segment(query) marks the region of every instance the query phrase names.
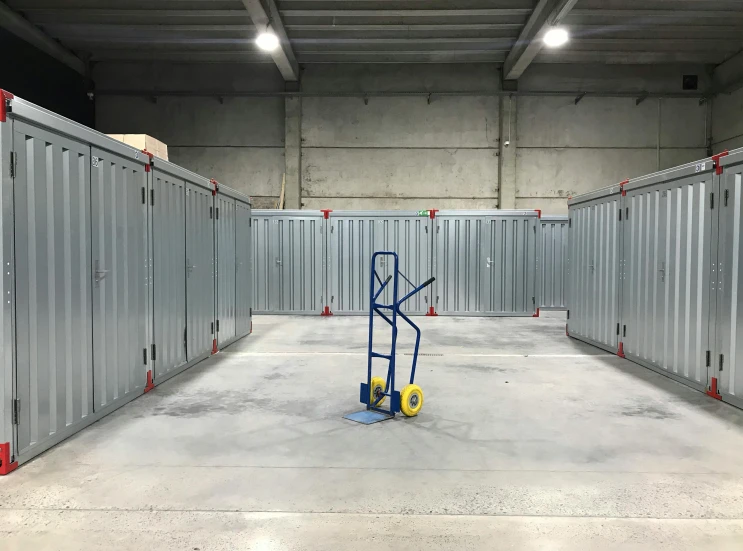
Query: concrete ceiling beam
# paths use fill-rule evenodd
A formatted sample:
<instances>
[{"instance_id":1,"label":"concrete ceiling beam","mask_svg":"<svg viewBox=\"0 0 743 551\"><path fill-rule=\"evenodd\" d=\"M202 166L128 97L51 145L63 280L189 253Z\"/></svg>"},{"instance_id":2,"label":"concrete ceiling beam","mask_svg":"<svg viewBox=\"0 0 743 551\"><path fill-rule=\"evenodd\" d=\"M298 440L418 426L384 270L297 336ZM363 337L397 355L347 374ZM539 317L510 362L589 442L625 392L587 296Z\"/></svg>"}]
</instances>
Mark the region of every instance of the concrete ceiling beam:
<instances>
[{"instance_id":1,"label":"concrete ceiling beam","mask_svg":"<svg viewBox=\"0 0 743 551\"><path fill-rule=\"evenodd\" d=\"M279 11L274 0L242 0L256 29L260 33L270 27L279 39L279 47L271 55L285 81L299 81L299 67L281 19Z\"/></svg>"},{"instance_id":2,"label":"concrete ceiling beam","mask_svg":"<svg viewBox=\"0 0 743 551\"><path fill-rule=\"evenodd\" d=\"M578 0L539 0L531 14L518 39L508 56L504 64L503 75L503 80L515 80L519 78L541 50L543 46L543 38L550 27L560 23L570 12Z\"/></svg>"}]
</instances>

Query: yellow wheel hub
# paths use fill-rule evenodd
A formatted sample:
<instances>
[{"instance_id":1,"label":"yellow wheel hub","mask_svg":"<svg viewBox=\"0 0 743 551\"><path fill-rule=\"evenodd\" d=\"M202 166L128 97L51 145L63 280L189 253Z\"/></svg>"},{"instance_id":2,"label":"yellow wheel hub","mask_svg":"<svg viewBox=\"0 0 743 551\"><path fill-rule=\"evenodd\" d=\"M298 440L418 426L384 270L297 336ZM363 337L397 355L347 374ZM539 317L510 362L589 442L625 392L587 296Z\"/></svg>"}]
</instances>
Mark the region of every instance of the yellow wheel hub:
<instances>
[{"instance_id":1,"label":"yellow wheel hub","mask_svg":"<svg viewBox=\"0 0 743 551\"><path fill-rule=\"evenodd\" d=\"M422 407L424 398L421 388L417 385L413 384L409 384L404 387L401 393L400 402L401 400L401 410L403 414L409 417L416 416Z\"/></svg>"},{"instance_id":2,"label":"yellow wheel hub","mask_svg":"<svg viewBox=\"0 0 743 551\"><path fill-rule=\"evenodd\" d=\"M386 382L384 378L378 377L374 377L371 379L370 398L370 404L377 407L383 404L386 398L383 395L386 389Z\"/></svg>"}]
</instances>

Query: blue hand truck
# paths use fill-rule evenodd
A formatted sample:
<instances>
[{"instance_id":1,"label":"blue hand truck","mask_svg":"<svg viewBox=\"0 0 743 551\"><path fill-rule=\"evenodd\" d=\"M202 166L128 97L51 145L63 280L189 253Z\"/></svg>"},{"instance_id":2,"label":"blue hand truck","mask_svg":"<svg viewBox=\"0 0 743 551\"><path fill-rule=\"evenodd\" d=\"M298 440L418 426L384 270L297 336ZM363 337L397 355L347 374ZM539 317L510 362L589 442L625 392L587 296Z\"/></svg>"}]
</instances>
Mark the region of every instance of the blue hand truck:
<instances>
[{"instance_id":1,"label":"blue hand truck","mask_svg":"<svg viewBox=\"0 0 743 551\"><path fill-rule=\"evenodd\" d=\"M417 286L399 271L399 260L396 252L378 251L373 254L371 261L368 365L367 382L360 385L360 401L366 405L367 409L344 416L345 418L365 424L369 424L395 417L396 413L401 411L405 416L412 417L418 414L423 404L423 391L414 382L421 335L420 329L401 310L402 304L435 281L434 276ZM397 324L398 316L407 322L416 332L416 338L409 384L404 387L401 392L395 390ZM391 346L389 355L373 351L373 330L375 312L391 326ZM394 261L394 272L383 281L377 273L376 263L378 257L392 257ZM388 360L387 378L372 376L372 365L374 357ZM385 304L377 301L387 287L392 280L392 304ZM400 275L413 289L399 300L399 279ZM389 409L380 407L389 397ZM391 317L382 311L391 311ZM379 286L375 289L377 282Z\"/></svg>"}]
</instances>

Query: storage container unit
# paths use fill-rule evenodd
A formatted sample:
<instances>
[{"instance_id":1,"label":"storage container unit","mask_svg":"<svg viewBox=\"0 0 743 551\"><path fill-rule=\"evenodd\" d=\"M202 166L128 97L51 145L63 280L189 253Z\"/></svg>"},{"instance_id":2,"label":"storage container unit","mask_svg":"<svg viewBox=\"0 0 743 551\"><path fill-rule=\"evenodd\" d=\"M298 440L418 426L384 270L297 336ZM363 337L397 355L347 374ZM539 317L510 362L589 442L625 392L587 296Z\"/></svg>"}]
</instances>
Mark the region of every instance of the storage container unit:
<instances>
[{"instance_id":1,"label":"storage container unit","mask_svg":"<svg viewBox=\"0 0 743 551\"><path fill-rule=\"evenodd\" d=\"M621 253L622 237L619 226L621 195L621 185L615 185L569 200L568 279L568 335L615 353L620 349L620 329Z\"/></svg>"},{"instance_id":2,"label":"storage container unit","mask_svg":"<svg viewBox=\"0 0 743 551\"><path fill-rule=\"evenodd\" d=\"M715 329L712 334L714 346L710 366L710 393L716 394L726 401L743 409L743 321L741 317L743 313L743 249L741 236L743 211L743 148L721 159L720 191L717 202L719 206L716 210L719 216L718 260L717 269L712 275L712 292L716 299Z\"/></svg>"},{"instance_id":3,"label":"storage container unit","mask_svg":"<svg viewBox=\"0 0 743 551\"><path fill-rule=\"evenodd\" d=\"M251 207L249 198L225 186L217 185L218 191L215 200L215 228L217 248L216 276L217 282L217 303L216 320L217 344L220 349L249 333L252 313L251 308L251 266L252 261L251 244Z\"/></svg>"},{"instance_id":4,"label":"storage container unit","mask_svg":"<svg viewBox=\"0 0 743 551\"><path fill-rule=\"evenodd\" d=\"M159 383L211 354L212 350L214 315L214 226L212 184L209 180L159 158L152 158L152 192L150 198L152 224L153 286L153 331L154 347L152 351L153 379Z\"/></svg>"},{"instance_id":5,"label":"storage container unit","mask_svg":"<svg viewBox=\"0 0 743 551\"><path fill-rule=\"evenodd\" d=\"M536 257L537 225L540 214L536 211L453 211L438 211L433 221L434 235L433 269L436 280L432 286L433 305L436 313L443 315L506 316L532 316L537 314L536 295Z\"/></svg>"},{"instance_id":6,"label":"storage container unit","mask_svg":"<svg viewBox=\"0 0 743 551\"><path fill-rule=\"evenodd\" d=\"M536 261L537 267L537 307L542 310L566 310L566 277L568 246L568 230L569 220L567 216L541 216L538 224Z\"/></svg>"},{"instance_id":7,"label":"storage container unit","mask_svg":"<svg viewBox=\"0 0 743 551\"><path fill-rule=\"evenodd\" d=\"M705 389L708 381L707 352L710 348L710 337L713 296L712 291L711 268L717 254L713 202L717 178L712 158L631 180L623 186L621 230L623 238L621 333L624 353L629 359L670 376L701 390Z\"/></svg>"},{"instance_id":8,"label":"storage container unit","mask_svg":"<svg viewBox=\"0 0 743 551\"><path fill-rule=\"evenodd\" d=\"M306 314L319 315L323 310L327 291L325 219L322 211L276 210L253 210L253 262L255 269L253 283L254 309L256 313L289 314Z\"/></svg>"},{"instance_id":9,"label":"storage container unit","mask_svg":"<svg viewBox=\"0 0 743 551\"><path fill-rule=\"evenodd\" d=\"M0 473L5 473L142 393L147 381L147 352L150 347L147 206L149 158L138 151L27 102L0 92L0 118L3 213L3 342Z\"/></svg>"},{"instance_id":10,"label":"storage container unit","mask_svg":"<svg viewBox=\"0 0 743 551\"><path fill-rule=\"evenodd\" d=\"M3 266L0 322L0 475L11 470L211 353L215 315L215 245L220 238L224 245L222 276L229 280L229 266L233 267L231 297L231 336L220 341L225 345L250 331L250 206L247 198L223 186L217 197L233 206L215 237L214 187L205 179L8 94L0 90L0 231L0 256Z\"/></svg>"},{"instance_id":11,"label":"storage container unit","mask_svg":"<svg viewBox=\"0 0 743 551\"><path fill-rule=\"evenodd\" d=\"M329 287L330 301L326 305L330 312L338 314L369 314L370 261L374 251L391 251L399 253L399 270L416 286L430 278L431 235L429 211L332 211L329 217ZM426 314L428 307L429 294L419 293L404 304L403 311L408 314ZM393 267L380 261L381 275L382 280L393 273ZM392 289L386 289L380 299L389 304L392 300ZM414 289L402 279L400 293Z\"/></svg>"}]
</instances>

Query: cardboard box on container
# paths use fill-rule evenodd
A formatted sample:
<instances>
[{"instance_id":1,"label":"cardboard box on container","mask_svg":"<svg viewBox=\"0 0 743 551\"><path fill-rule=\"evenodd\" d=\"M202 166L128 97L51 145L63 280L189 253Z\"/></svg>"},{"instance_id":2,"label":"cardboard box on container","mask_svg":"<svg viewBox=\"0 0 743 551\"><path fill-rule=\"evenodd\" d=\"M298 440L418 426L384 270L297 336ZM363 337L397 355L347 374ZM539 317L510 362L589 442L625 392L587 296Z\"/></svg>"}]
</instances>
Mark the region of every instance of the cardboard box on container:
<instances>
[{"instance_id":1,"label":"cardboard box on container","mask_svg":"<svg viewBox=\"0 0 743 551\"><path fill-rule=\"evenodd\" d=\"M168 150L167 145L148 135L140 134L108 134L109 137L123 142L131 146L141 150L146 150L156 156L164 160L168 160Z\"/></svg>"}]
</instances>

